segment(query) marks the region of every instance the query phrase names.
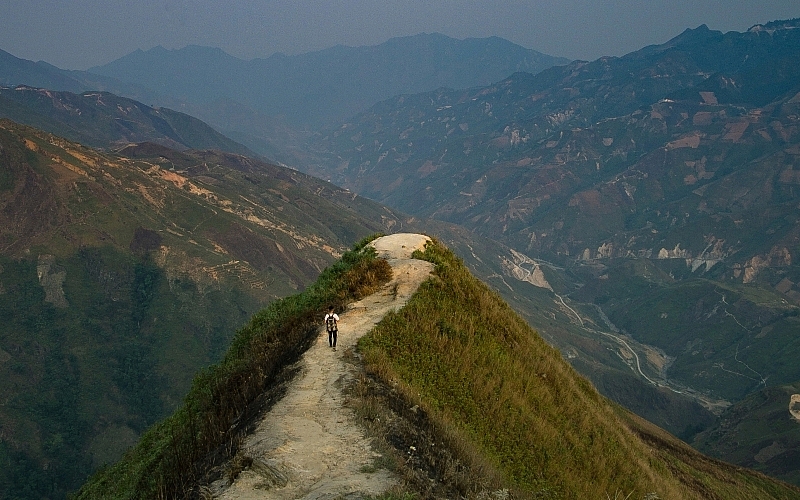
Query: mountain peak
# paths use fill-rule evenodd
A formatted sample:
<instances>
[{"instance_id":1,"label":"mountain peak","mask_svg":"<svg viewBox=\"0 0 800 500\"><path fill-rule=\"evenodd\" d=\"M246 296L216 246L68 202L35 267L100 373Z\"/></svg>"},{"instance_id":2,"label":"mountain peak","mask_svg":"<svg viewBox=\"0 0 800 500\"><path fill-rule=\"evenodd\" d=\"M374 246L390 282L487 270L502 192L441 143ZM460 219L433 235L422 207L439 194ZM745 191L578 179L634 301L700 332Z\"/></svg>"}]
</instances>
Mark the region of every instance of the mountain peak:
<instances>
[{"instance_id":1,"label":"mountain peak","mask_svg":"<svg viewBox=\"0 0 800 500\"><path fill-rule=\"evenodd\" d=\"M369 250L365 239L324 274L319 281L293 300L276 301L239 331L225 360L197 378L185 406L163 422L117 464L97 473L75 497L81 500L126 496L133 490L186 492L188 487L225 498L249 498L258 484L274 484L294 499L312 488L346 496L377 495L391 487L396 474L406 479L402 496L441 497L489 496L488 491L515 492L515 497L528 498L545 491L558 498L590 498L598 492L637 491L637 498L695 498L710 490L728 499L747 486L749 498L771 498L773 493L786 497L798 491L742 469L731 470L704 457L661 430L608 403L491 290L468 271L462 261L439 242L419 235L406 235L375 240L376 253ZM340 294L340 347L361 353L346 362L328 343L318 317L344 277L347 291L373 276L374 285L358 298ZM280 379L282 394L267 411L245 414L249 402L270 393ZM289 366L297 361L294 377L270 379L261 366ZM330 462L343 471L335 483L319 479ZM388 245L403 253L383 260L386 240L400 240ZM297 360L283 354L292 341L298 345ZM355 443L377 443L381 453L369 453L369 444L348 450ZM329 433L324 422L334 422L338 431ZM310 430L302 436L290 429L299 427ZM359 460L348 468L348 453ZM211 465L215 472L194 475ZM686 483L684 473L700 478ZM432 270L435 277L418 286ZM341 440L342 428L353 439ZM315 412L303 406L313 400ZM370 456L380 458L364 466ZM225 477L221 470L237 470ZM269 440L259 429L269 429Z\"/></svg>"},{"instance_id":2,"label":"mountain peak","mask_svg":"<svg viewBox=\"0 0 800 500\"><path fill-rule=\"evenodd\" d=\"M664 44L658 47L665 49L683 45L701 43L713 36L721 35L722 32L710 29L706 24L702 24L695 29L688 28L679 35L671 39Z\"/></svg>"}]
</instances>

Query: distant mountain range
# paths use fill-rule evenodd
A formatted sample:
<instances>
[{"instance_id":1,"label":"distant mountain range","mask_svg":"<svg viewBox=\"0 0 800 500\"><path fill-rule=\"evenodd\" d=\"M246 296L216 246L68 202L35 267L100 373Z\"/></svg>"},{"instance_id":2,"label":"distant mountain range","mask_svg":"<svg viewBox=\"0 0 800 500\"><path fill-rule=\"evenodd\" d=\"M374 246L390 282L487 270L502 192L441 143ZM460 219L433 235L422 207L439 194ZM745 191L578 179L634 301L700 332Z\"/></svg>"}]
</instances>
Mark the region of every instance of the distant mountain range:
<instances>
[{"instance_id":1,"label":"distant mountain range","mask_svg":"<svg viewBox=\"0 0 800 500\"><path fill-rule=\"evenodd\" d=\"M154 104L159 98L154 92L110 78L84 71L65 70L42 61L34 62L16 57L0 49L0 86L13 87L21 85L57 91L65 91L75 93L81 93L87 91L107 91ZM161 104L165 103L162 99Z\"/></svg>"},{"instance_id":2,"label":"distant mountain range","mask_svg":"<svg viewBox=\"0 0 800 500\"><path fill-rule=\"evenodd\" d=\"M170 51L159 46L145 52L140 50L105 65L92 68L88 72L152 89L162 95L173 97L195 105L208 105L224 99L233 101L269 116L283 116L290 124L313 127L343 120L381 100L399 94L424 92L441 87L464 88L490 84L516 71L537 72L557 64L567 64L568 60L539 53L496 37L458 40L439 34L421 34L416 36L395 38L376 46L354 47L340 46L295 56L276 54L266 59L240 60L216 48L192 46Z\"/></svg>"},{"instance_id":3,"label":"distant mountain range","mask_svg":"<svg viewBox=\"0 0 800 500\"><path fill-rule=\"evenodd\" d=\"M310 130L346 119L382 100L396 95L429 91L439 88L466 88L493 83L517 71L535 72L570 61L530 50L497 37L458 40L439 34L422 34L414 36L395 38L377 46L355 47L339 46L320 51L293 56L276 54L264 59L240 60L216 48L189 46L175 51L158 47L145 51L139 50L110 63L83 71L63 70L43 62L25 61L0 50L0 84L11 87L21 85L78 93L88 91L107 91L152 105L171 108L203 119L220 131L260 154L281 161L289 161Z\"/></svg>"}]
</instances>

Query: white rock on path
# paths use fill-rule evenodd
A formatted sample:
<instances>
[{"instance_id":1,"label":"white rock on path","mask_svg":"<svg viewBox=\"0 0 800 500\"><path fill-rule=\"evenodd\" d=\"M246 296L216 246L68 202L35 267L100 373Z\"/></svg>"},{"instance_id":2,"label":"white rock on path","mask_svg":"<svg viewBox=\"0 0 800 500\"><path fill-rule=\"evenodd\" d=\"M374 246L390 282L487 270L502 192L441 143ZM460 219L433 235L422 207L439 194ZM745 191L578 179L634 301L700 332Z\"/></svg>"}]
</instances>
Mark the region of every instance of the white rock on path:
<instances>
[{"instance_id":1,"label":"white rock on path","mask_svg":"<svg viewBox=\"0 0 800 500\"><path fill-rule=\"evenodd\" d=\"M415 249L423 249L428 237L416 234L396 234L377 239L371 244L393 267L393 280L376 293L353 304L340 315L338 349L335 353L328 345L327 334L321 326L318 340L305 354L299 363L300 373L290 385L284 397L265 415L254 433L248 436L240 452L263 466L246 469L230 487L224 488L221 481L215 483L216 497L227 500L273 499L329 499L355 494L377 495L398 484L398 479L385 469L369 472L378 456L371 448L370 441L356 422L352 411L344 407L342 389L354 378L354 370L341 358L345 350L353 348L359 338L365 334L391 310L400 309L434 269L431 263L409 258ZM325 312L320 310L320 324ZM279 485L273 484L277 476Z\"/></svg>"}]
</instances>

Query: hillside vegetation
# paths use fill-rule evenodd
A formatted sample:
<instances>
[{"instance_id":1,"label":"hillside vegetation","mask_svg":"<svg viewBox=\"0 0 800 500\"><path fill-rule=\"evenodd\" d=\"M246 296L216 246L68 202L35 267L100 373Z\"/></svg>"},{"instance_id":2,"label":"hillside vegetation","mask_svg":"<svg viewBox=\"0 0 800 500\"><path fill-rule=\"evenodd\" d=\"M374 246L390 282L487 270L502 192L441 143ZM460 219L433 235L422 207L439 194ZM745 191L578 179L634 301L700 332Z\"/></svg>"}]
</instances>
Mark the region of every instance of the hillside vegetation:
<instances>
[{"instance_id":1,"label":"hillside vegetation","mask_svg":"<svg viewBox=\"0 0 800 500\"><path fill-rule=\"evenodd\" d=\"M435 263L435 276L424 283L403 309L388 314L358 345L366 372L350 391L352 406L387 457L375 463L376 468L388 467L405 479L403 488L386 494L386 498L495 497L531 498L742 499L789 499L798 497L800 489L751 471L706 458L658 428L607 402L493 292L471 275L460 260L435 240L415 256ZM249 466L230 461L258 413L268 410L281 393L281 380L293 374L283 369L299 357L319 332L319 313L329 302L339 308L374 291L392 275L387 265L366 244L369 238L358 244L303 293L273 303L238 332L223 361L198 375L182 406L170 417L149 429L140 442L118 463L95 474L77 495L77 499L192 498L201 496L205 484Z\"/></svg>"},{"instance_id":2,"label":"hillside vegetation","mask_svg":"<svg viewBox=\"0 0 800 500\"><path fill-rule=\"evenodd\" d=\"M322 181L277 166L222 152L177 152L153 144L127 148L128 157L104 153L7 120L0 120L0 404L0 498L30 499L63 498L99 466L117 460L148 426L171 413L181 402L197 370L221 359L236 329L272 300L294 294L311 283L353 243L394 221L392 212Z\"/></svg>"},{"instance_id":3,"label":"hillside vegetation","mask_svg":"<svg viewBox=\"0 0 800 500\"><path fill-rule=\"evenodd\" d=\"M500 483L520 497L533 498L662 498L718 498L723 499L796 498L800 490L753 472L708 459L666 433L606 401L490 289L473 277L459 259L439 244L428 246L421 257L436 264L435 278L423 284L405 308L386 317L360 344L370 373L383 384L396 387L409 406L416 405L430 416L435 437L412 444L421 460L445 443L464 452L460 453L464 464L487 463L499 470L503 478Z\"/></svg>"},{"instance_id":4,"label":"hillside vegetation","mask_svg":"<svg viewBox=\"0 0 800 500\"><path fill-rule=\"evenodd\" d=\"M770 387L750 395L724 412L717 423L697 436L692 442L701 452L714 456L718 455L727 460L763 472L793 484L800 484L800 471L796 468L800 458L800 438L796 429L800 423L798 397L800 393L800 383ZM787 418L787 407L794 412L791 418Z\"/></svg>"},{"instance_id":5,"label":"hillside vegetation","mask_svg":"<svg viewBox=\"0 0 800 500\"><path fill-rule=\"evenodd\" d=\"M129 451L120 462L96 473L77 495L75 499L140 499L192 497L198 495L198 482L206 482L214 466L236 455L238 441L246 431L252 417L277 395L266 392L274 386L283 368L294 361L308 348L318 332L320 314L331 304L341 311L347 303L372 293L382 283L391 279L391 269L385 260L377 259L374 249L365 246L372 238L367 238L322 273L317 282L301 293L275 302L255 315L250 322L237 332L228 351L222 361L197 375L183 404L174 414L149 429L136 447Z\"/></svg>"}]
</instances>

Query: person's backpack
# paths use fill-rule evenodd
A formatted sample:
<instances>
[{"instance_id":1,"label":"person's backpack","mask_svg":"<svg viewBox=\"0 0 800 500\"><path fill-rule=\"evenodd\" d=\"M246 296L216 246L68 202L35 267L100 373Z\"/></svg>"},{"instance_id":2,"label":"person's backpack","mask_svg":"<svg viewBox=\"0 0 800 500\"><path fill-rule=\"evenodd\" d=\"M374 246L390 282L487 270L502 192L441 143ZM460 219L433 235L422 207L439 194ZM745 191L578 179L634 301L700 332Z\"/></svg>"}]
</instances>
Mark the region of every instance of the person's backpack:
<instances>
[{"instance_id":1,"label":"person's backpack","mask_svg":"<svg viewBox=\"0 0 800 500\"><path fill-rule=\"evenodd\" d=\"M332 332L337 330L337 323L335 317L331 314L329 314L326 319L327 330L328 332Z\"/></svg>"}]
</instances>

